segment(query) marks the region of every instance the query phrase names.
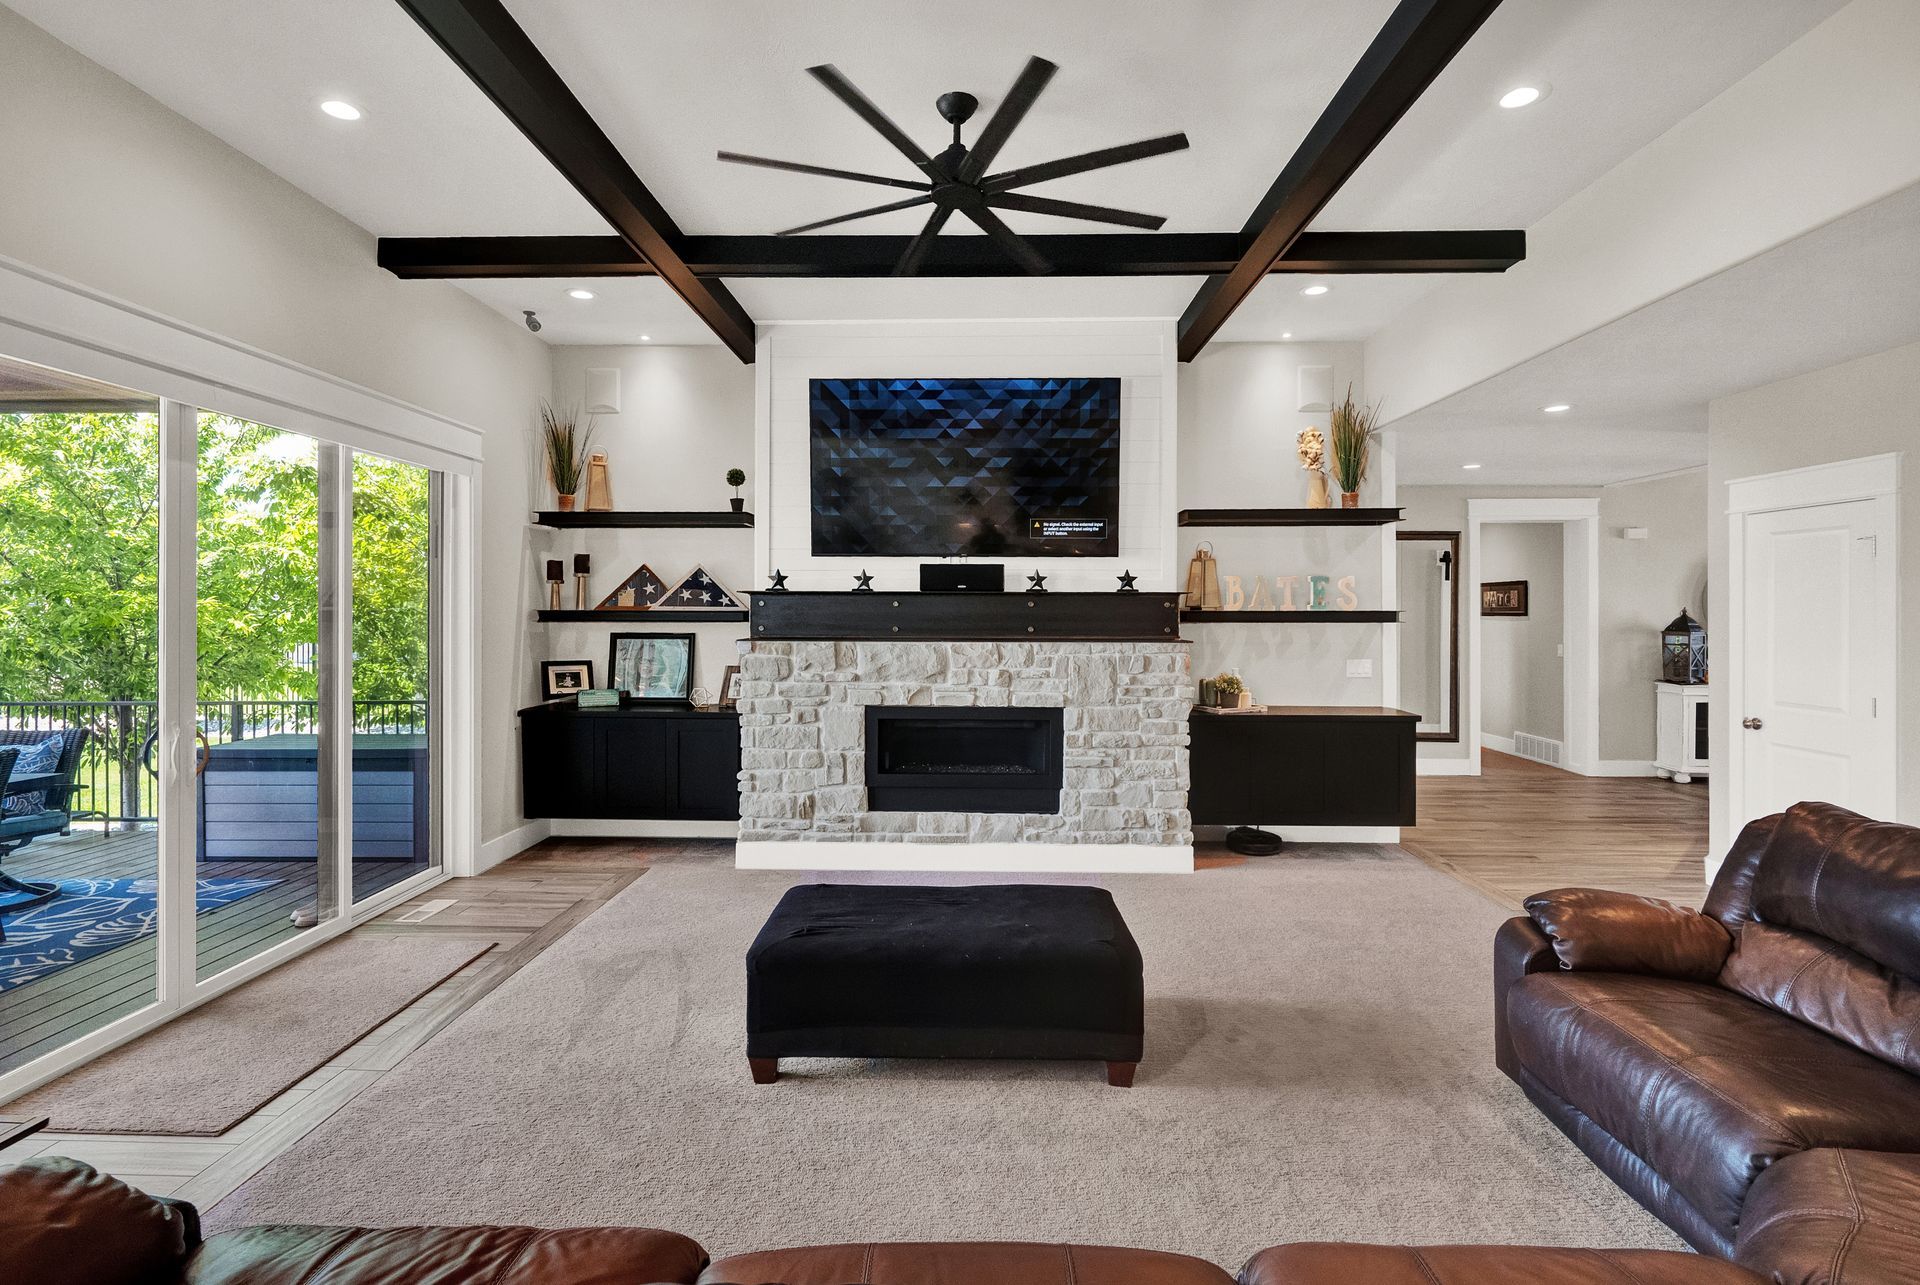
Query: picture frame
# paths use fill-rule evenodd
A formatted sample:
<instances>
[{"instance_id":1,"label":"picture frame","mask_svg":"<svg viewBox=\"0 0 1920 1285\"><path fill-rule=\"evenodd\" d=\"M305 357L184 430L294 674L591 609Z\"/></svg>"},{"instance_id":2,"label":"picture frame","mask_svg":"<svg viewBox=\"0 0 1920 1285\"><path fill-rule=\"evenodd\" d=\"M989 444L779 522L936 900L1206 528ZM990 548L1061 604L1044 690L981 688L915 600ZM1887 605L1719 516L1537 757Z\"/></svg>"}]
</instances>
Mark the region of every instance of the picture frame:
<instances>
[{"instance_id":1,"label":"picture frame","mask_svg":"<svg viewBox=\"0 0 1920 1285\"><path fill-rule=\"evenodd\" d=\"M615 633L610 636L608 668L610 687L635 701L690 704L693 689L695 636L690 633Z\"/></svg>"},{"instance_id":2,"label":"picture frame","mask_svg":"<svg viewBox=\"0 0 1920 1285\"><path fill-rule=\"evenodd\" d=\"M725 709L736 708L741 693L742 683L740 666L733 665L726 668L721 681L717 707Z\"/></svg>"},{"instance_id":3,"label":"picture frame","mask_svg":"<svg viewBox=\"0 0 1920 1285\"><path fill-rule=\"evenodd\" d=\"M1529 613L1528 582L1524 580L1483 582L1481 586L1481 616L1486 617L1526 617Z\"/></svg>"},{"instance_id":4,"label":"picture frame","mask_svg":"<svg viewBox=\"0 0 1920 1285\"><path fill-rule=\"evenodd\" d=\"M592 660L549 660L541 662L541 688L543 701L550 701L576 695L583 690L594 687L593 664Z\"/></svg>"}]
</instances>

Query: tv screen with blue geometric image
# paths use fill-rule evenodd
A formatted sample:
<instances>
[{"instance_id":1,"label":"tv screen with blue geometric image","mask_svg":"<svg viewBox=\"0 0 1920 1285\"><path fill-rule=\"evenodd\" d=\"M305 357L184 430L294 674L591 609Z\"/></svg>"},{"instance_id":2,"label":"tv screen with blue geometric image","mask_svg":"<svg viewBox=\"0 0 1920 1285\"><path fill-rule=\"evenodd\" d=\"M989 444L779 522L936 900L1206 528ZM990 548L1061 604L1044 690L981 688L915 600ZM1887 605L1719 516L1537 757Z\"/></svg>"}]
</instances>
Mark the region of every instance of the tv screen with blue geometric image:
<instances>
[{"instance_id":1,"label":"tv screen with blue geometric image","mask_svg":"<svg viewBox=\"0 0 1920 1285\"><path fill-rule=\"evenodd\" d=\"M1120 378L956 379L859 379L810 380L812 552L817 556L1119 556Z\"/></svg>"}]
</instances>

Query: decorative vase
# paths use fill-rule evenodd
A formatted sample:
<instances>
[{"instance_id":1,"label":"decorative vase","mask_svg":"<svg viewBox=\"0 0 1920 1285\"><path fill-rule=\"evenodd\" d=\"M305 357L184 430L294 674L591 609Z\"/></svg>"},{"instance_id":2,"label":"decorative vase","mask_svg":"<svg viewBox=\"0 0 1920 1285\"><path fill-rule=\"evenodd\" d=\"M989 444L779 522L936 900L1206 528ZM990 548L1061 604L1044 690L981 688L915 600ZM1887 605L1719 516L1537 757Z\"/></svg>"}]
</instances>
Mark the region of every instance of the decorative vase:
<instances>
[{"instance_id":1,"label":"decorative vase","mask_svg":"<svg viewBox=\"0 0 1920 1285\"><path fill-rule=\"evenodd\" d=\"M1306 506L1310 509L1328 509L1332 507L1328 482L1325 473L1316 469L1309 471L1309 493Z\"/></svg>"},{"instance_id":2,"label":"decorative vase","mask_svg":"<svg viewBox=\"0 0 1920 1285\"><path fill-rule=\"evenodd\" d=\"M744 498L737 495L730 498L731 511L739 513L744 511Z\"/></svg>"},{"instance_id":3,"label":"decorative vase","mask_svg":"<svg viewBox=\"0 0 1920 1285\"><path fill-rule=\"evenodd\" d=\"M569 512L574 509L576 501L576 495L568 493L559 493L556 498L557 509L561 512Z\"/></svg>"},{"instance_id":4,"label":"decorative vase","mask_svg":"<svg viewBox=\"0 0 1920 1285\"><path fill-rule=\"evenodd\" d=\"M1342 508L1353 509L1360 507L1359 503L1360 499L1358 492L1342 492Z\"/></svg>"}]
</instances>

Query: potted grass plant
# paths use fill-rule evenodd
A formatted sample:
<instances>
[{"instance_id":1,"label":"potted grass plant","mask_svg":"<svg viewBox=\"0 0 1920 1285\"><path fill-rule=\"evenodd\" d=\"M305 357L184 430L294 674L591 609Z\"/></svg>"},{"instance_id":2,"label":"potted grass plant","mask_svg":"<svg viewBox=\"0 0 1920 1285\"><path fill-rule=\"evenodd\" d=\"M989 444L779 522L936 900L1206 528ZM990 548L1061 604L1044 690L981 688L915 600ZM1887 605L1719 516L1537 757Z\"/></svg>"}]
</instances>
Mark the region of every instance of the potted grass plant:
<instances>
[{"instance_id":1,"label":"potted grass plant","mask_svg":"<svg viewBox=\"0 0 1920 1285\"><path fill-rule=\"evenodd\" d=\"M1330 419L1329 444L1333 477L1342 492L1342 508L1359 508L1359 491L1369 471L1371 442L1377 434L1378 406L1366 406L1356 402L1350 384L1343 402L1333 408Z\"/></svg>"},{"instance_id":2,"label":"potted grass plant","mask_svg":"<svg viewBox=\"0 0 1920 1285\"><path fill-rule=\"evenodd\" d=\"M560 512L572 511L583 478L592 430L591 422L581 426L577 407L559 407L543 401L540 412L542 443L550 477L556 492L556 506Z\"/></svg>"}]
</instances>

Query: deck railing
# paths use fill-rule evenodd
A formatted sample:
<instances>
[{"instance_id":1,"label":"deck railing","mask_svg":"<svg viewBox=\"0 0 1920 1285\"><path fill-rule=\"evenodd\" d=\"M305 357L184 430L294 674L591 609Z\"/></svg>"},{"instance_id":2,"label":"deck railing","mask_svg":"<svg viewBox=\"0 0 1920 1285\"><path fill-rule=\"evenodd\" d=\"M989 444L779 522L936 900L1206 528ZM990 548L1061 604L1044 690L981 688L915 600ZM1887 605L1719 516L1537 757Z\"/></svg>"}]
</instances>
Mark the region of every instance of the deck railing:
<instances>
[{"instance_id":1,"label":"deck railing","mask_svg":"<svg viewBox=\"0 0 1920 1285\"><path fill-rule=\"evenodd\" d=\"M86 728L91 734L74 778L79 789L70 803L77 817L118 825L157 819L157 786L151 742L157 721L155 701L0 701L0 729L42 731ZM197 725L211 746L280 733L313 734L319 729L318 703L312 700L251 698L197 702ZM428 729L428 703L423 700L373 700L353 702L354 733L425 733Z\"/></svg>"}]
</instances>

